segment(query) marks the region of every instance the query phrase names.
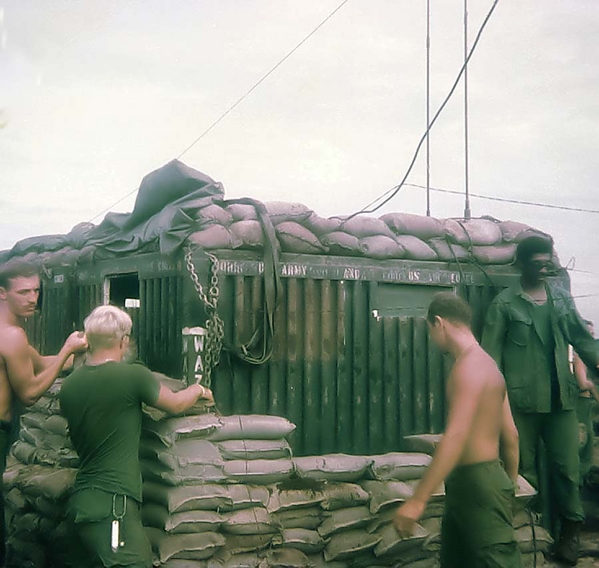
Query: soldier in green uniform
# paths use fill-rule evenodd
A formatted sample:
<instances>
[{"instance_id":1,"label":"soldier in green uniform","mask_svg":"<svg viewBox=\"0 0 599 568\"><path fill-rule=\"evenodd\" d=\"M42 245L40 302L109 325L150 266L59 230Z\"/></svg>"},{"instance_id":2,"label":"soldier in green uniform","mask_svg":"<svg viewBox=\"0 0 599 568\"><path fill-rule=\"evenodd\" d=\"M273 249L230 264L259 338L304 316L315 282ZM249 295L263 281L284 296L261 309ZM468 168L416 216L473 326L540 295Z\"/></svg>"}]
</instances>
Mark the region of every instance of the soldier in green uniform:
<instances>
[{"instance_id":1,"label":"soldier in green uniform","mask_svg":"<svg viewBox=\"0 0 599 568\"><path fill-rule=\"evenodd\" d=\"M579 531L584 518L579 491L578 422L575 412L579 389L569 368L568 345L572 346L586 365L595 368L599 362L599 346L592 337L577 311L571 295L565 290L546 281L553 251L552 240L541 236L525 238L517 247L516 261L522 275L516 287L506 289L495 298L487 314L482 340L482 345L495 360L505 377L514 418L519 433L521 474L535 487L539 489L538 458L539 442L543 440L546 450L552 500L560 525L555 551L558 558L571 565L576 565L579 552Z\"/></svg>"},{"instance_id":2,"label":"soldier in green uniform","mask_svg":"<svg viewBox=\"0 0 599 568\"><path fill-rule=\"evenodd\" d=\"M69 511L88 554L84 565L91 568L98 566L110 567L147 568L152 566L151 548L141 523L140 506L142 495L142 480L138 456L143 403L171 413L180 413L194 405L199 398L212 399L211 391L197 384L175 393L163 386L148 369L138 364L129 364L122 362L128 350L132 321L127 313L113 306L97 307L86 319L84 325L89 351L86 364L75 371L64 381L60 394L61 411L67 420L71 439L80 459L80 464L69 505Z\"/></svg>"}]
</instances>

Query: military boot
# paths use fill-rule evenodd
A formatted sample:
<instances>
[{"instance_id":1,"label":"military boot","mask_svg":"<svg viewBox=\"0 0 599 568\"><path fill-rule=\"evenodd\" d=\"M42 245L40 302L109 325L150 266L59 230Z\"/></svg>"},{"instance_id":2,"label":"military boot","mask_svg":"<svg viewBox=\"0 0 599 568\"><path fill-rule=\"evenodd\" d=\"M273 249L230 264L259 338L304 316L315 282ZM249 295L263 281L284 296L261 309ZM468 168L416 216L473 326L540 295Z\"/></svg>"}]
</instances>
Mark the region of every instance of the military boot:
<instances>
[{"instance_id":1,"label":"military boot","mask_svg":"<svg viewBox=\"0 0 599 568\"><path fill-rule=\"evenodd\" d=\"M571 566L576 566L579 558L580 540L580 533L582 522L563 519L560 535L555 548L555 555L557 559Z\"/></svg>"}]
</instances>

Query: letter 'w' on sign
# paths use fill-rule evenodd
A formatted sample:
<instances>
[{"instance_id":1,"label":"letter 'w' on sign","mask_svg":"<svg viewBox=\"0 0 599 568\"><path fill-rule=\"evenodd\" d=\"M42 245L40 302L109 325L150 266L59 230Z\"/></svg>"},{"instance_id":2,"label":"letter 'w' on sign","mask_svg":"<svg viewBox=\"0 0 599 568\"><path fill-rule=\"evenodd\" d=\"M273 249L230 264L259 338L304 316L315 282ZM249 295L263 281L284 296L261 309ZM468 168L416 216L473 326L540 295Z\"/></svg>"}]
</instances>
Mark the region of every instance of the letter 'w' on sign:
<instances>
[{"instance_id":1,"label":"letter 'w' on sign","mask_svg":"<svg viewBox=\"0 0 599 568\"><path fill-rule=\"evenodd\" d=\"M204 335L194 335L193 339L194 341L194 349L196 353L204 349Z\"/></svg>"}]
</instances>

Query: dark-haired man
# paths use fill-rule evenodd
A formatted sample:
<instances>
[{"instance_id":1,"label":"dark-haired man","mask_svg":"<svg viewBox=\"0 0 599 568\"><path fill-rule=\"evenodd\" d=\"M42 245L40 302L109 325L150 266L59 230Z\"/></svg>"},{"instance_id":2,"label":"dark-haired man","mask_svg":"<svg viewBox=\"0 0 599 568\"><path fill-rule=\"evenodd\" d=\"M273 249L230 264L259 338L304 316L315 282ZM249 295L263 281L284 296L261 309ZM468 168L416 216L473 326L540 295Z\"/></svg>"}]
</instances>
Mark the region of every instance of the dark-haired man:
<instances>
[{"instance_id":1,"label":"dark-haired man","mask_svg":"<svg viewBox=\"0 0 599 568\"><path fill-rule=\"evenodd\" d=\"M39 295L40 281L36 268L28 263L13 259L0 267L0 479L5 468L6 458L11 441L10 437L14 402L15 397L26 406L35 403L52 384L71 355L79 350L85 349L87 345L85 337L77 332L70 335L58 355L42 357L30 344L23 328L24 321L34 315ZM0 494L0 565L3 565L4 553L4 526L3 501Z\"/></svg>"},{"instance_id":2,"label":"dark-haired man","mask_svg":"<svg viewBox=\"0 0 599 568\"><path fill-rule=\"evenodd\" d=\"M518 437L507 398L505 382L494 361L479 345L471 330L471 313L467 302L450 293L440 293L435 296L428 310L427 320L431 338L443 351L453 355L455 362L447 381L447 393L449 408L446 430L435 452L433 460L414 492L414 496L398 509L394 524L401 535L411 534L415 522L422 516L428 499L442 482L446 481L446 500L441 532L441 568L520 568L521 559L512 524L512 512L515 484L518 474Z\"/></svg>"},{"instance_id":3,"label":"dark-haired man","mask_svg":"<svg viewBox=\"0 0 599 568\"><path fill-rule=\"evenodd\" d=\"M546 281L552 258L553 244L549 238L534 236L523 240L517 247L516 262L521 274L518 284L501 292L494 300L488 312L481 344L495 360L505 377L514 418L519 432L521 472L533 486L539 489L538 450L540 439L545 445L552 493L551 502L556 512L561 528L557 536L556 555L559 559L572 565L577 564L580 527L584 518L579 492L578 424L575 410L578 396L578 388L569 367L568 348L570 343L587 366L595 368L599 362L599 346L592 337L576 309L573 299L567 291Z\"/></svg>"}]
</instances>

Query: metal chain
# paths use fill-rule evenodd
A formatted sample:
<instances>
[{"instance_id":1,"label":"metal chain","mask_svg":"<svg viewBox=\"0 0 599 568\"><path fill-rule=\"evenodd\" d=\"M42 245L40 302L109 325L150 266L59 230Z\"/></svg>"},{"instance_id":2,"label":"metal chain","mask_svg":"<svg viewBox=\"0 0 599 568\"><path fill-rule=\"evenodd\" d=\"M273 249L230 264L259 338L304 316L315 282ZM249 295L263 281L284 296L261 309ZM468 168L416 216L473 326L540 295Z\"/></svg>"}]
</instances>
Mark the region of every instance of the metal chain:
<instances>
[{"instance_id":1,"label":"metal chain","mask_svg":"<svg viewBox=\"0 0 599 568\"><path fill-rule=\"evenodd\" d=\"M210 285L207 295L201 284L193 263L191 247L187 247L185 254L186 265L198 296L205 306L208 317L205 324L206 330L206 341L204 347L204 377L202 381L204 386L211 388L212 371L220 361L220 357L224 335L224 323L217 312L218 302L220 291L219 287L218 268L218 261L217 257L207 251L206 253L211 263L211 272Z\"/></svg>"}]
</instances>

